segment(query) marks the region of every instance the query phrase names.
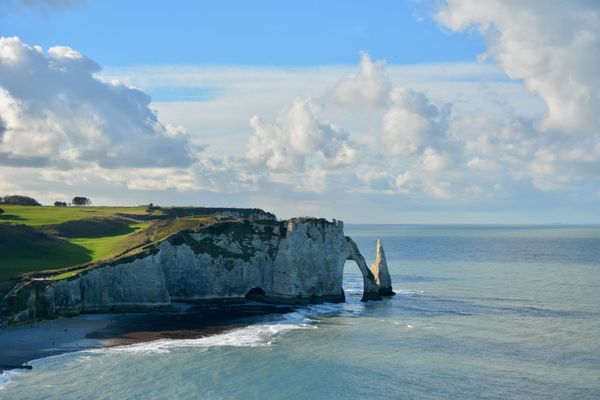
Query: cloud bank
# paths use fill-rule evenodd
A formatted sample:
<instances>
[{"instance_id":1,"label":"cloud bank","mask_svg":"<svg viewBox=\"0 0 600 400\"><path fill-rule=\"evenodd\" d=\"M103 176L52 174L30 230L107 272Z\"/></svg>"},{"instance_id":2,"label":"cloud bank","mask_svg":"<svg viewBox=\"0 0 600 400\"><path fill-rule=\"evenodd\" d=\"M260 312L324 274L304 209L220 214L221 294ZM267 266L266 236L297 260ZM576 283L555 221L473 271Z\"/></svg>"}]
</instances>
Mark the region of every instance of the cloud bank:
<instances>
[{"instance_id":1,"label":"cloud bank","mask_svg":"<svg viewBox=\"0 0 600 400\"><path fill-rule=\"evenodd\" d=\"M152 103L147 93L118 81L99 78L99 65L67 46L44 49L23 43L17 38L0 38L0 172L4 167L0 187L14 191L34 187L24 179L44 167L33 182L47 182L84 188L91 181L139 192L214 193L235 193L268 202L272 198L282 198L291 203L301 198L311 214L328 208L341 198L383 199L391 210L398 204L467 205L514 203L523 198L567 198L575 204L600 198L598 181L600 176L600 78L596 71L600 61L599 11L593 2L447 1L434 11L434 19L450 33L470 30L485 37L489 46L479 65L393 67L364 53L353 70L329 68L307 70L239 69L196 72L190 67L170 76L160 69L147 71L132 78L172 85L213 87L215 95L198 102ZM522 84L544 107L532 107L514 88ZM199 129L188 130L170 125L166 120L199 122ZM220 134L231 118L236 136L227 137ZM204 139L222 145L200 153ZM500 74L490 63L496 63L505 74ZM160 117L151 107L160 108Z\"/></svg>"},{"instance_id":2,"label":"cloud bank","mask_svg":"<svg viewBox=\"0 0 600 400\"><path fill-rule=\"evenodd\" d=\"M81 164L94 163L106 168L131 167L165 167L190 165L194 159L187 132L181 128L162 124L149 106L151 98L139 90L125 85L117 81L105 82L94 76L101 69L94 61L67 47L51 47L46 53L41 47L24 44L19 38L0 38L0 164L31 166L51 165L64 168Z\"/></svg>"},{"instance_id":3,"label":"cloud bank","mask_svg":"<svg viewBox=\"0 0 600 400\"><path fill-rule=\"evenodd\" d=\"M540 95L547 105L548 111L540 126L545 130L555 129L567 132L597 132L600 128L600 117L597 111L600 107L600 76L597 69L600 64L600 9L595 1L577 0L568 2L539 0L526 2L515 0L502 1L490 0L474 2L462 0L451 0L437 12L436 18L442 25L455 31L475 29L483 34L489 45L486 56L498 61L509 77L523 81L528 89Z\"/></svg>"}]
</instances>

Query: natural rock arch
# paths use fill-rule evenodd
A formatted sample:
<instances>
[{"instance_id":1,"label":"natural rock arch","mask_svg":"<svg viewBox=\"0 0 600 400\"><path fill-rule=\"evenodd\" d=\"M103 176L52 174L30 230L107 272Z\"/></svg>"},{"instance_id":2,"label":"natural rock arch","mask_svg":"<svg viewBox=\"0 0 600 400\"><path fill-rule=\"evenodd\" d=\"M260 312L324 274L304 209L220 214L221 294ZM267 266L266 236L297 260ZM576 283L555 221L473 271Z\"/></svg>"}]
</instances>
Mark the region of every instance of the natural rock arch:
<instances>
[{"instance_id":1,"label":"natural rock arch","mask_svg":"<svg viewBox=\"0 0 600 400\"><path fill-rule=\"evenodd\" d=\"M369 269L355 242L349 237L345 237L348 245L348 251L347 260L352 260L356 262L363 277L363 292L362 301L375 300L380 300L379 292L379 288L373 274Z\"/></svg>"}]
</instances>

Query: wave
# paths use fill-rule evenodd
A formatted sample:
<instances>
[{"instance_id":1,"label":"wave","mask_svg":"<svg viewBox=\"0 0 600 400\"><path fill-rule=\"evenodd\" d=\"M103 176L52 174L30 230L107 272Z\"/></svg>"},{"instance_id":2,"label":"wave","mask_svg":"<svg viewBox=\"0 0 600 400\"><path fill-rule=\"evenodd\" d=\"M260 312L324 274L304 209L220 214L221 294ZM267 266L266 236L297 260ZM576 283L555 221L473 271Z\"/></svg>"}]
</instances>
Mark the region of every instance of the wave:
<instances>
[{"instance_id":1,"label":"wave","mask_svg":"<svg viewBox=\"0 0 600 400\"><path fill-rule=\"evenodd\" d=\"M320 303L322 304L309 305L292 312L278 316L274 321L272 317L268 320L222 333L195 339L160 339L155 341L97 349L87 350L88 353L124 352L145 353L167 353L174 349L193 347L215 347L219 346L248 347L269 346L273 344L278 335L291 331L302 329L318 329L318 317L339 314L343 309L343 305L336 303Z\"/></svg>"},{"instance_id":2,"label":"wave","mask_svg":"<svg viewBox=\"0 0 600 400\"><path fill-rule=\"evenodd\" d=\"M4 389L12 380L12 377L21 373L23 373L13 370L7 370L0 374L0 391Z\"/></svg>"},{"instance_id":3,"label":"wave","mask_svg":"<svg viewBox=\"0 0 600 400\"><path fill-rule=\"evenodd\" d=\"M402 295L417 296L425 294L423 290L415 290L401 289L397 287L393 287L393 289L396 294Z\"/></svg>"},{"instance_id":4,"label":"wave","mask_svg":"<svg viewBox=\"0 0 600 400\"><path fill-rule=\"evenodd\" d=\"M161 339L153 341L112 347L86 349L54 355L30 361L30 365L50 362L51 359L81 357L118 352L135 353L168 353L172 350L184 348L205 348L222 346L243 347L271 346L275 342L278 335L295 330L306 329L318 329L319 317L336 315L346 311L356 314L352 309L352 303L320 303L299 308L292 312L276 316L269 316L260 322L240 328L217 334L194 339ZM0 374L0 390L4 389L12 381L14 376L24 373L23 371L9 370Z\"/></svg>"},{"instance_id":5,"label":"wave","mask_svg":"<svg viewBox=\"0 0 600 400\"><path fill-rule=\"evenodd\" d=\"M316 329L315 321L311 316L332 311L331 307L319 305L320 306L312 306L279 316L277 320L262 322L222 333L194 339L161 339L154 341L97 349L87 350L88 353L129 352L138 353L168 353L174 349L194 347L215 347L219 346L248 347L268 346L273 344L277 336L286 332L302 329Z\"/></svg>"},{"instance_id":6,"label":"wave","mask_svg":"<svg viewBox=\"0 0 600 400\"><path fill-rule=\"evenodd\" d=\"M317 328L309 317L303 312L297 311L283 315L275 321L267 321L222 333L195 339L162 339L154 341L112 347L87 349L50 356L30 361L29 364L34 366L41 363L49 363L51 359L81 357L119 352L136 353L168 353L174 349L194 347L215 347L219 346L250 347L267 346L272 345L277 335L293 330ZM13 376L23 373L22 371L8 370L0 374L0 391L10 384Z\"/></svg>"}]
</instances>

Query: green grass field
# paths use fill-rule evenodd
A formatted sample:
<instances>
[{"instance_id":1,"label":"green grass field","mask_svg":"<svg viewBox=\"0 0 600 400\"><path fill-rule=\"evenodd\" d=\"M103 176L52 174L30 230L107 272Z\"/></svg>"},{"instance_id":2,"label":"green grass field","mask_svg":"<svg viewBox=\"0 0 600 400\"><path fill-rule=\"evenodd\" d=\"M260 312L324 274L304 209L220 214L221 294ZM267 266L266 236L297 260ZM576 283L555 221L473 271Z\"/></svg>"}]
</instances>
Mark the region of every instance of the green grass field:
<instances>
[{"instance_id":1,"label":"green grass field","mask_svg":"<svg viewBox=\"0 0 600 400\"><path fill-rule=\"evenodd\" d=\"M147 215L145 207L39 207L3 205L4 214L0 215L0 280L6 280L27 272L58 269L94 261L112 258L140 244L146 238L136 234L150 226L151 222L135 220L116 216L117 213L142 215Z\"/></svg>"},{"instance_id":2,"label":"green grass field","mask_svg":"<svg viewBox=\"0 0 600 400\"><path fill-rule=\"evenodd\" d=\"M5 222L9 222L23 224L31 226L42 226L62 223L64 222L89 218L106 217L113 216L118 213L146 215L146 207L67 207L41 206L28 206L0 205L0 207L6 212L0 216L0 223Z\"/></svg>"}]
</instances>

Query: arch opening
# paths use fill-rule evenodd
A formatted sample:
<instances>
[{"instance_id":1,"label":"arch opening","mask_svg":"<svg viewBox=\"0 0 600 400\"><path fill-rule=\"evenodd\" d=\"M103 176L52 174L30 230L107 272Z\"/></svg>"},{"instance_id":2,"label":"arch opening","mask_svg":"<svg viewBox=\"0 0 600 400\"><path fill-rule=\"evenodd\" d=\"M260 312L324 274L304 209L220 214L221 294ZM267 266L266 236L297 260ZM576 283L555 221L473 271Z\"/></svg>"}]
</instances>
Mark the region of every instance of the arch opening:
<instances>
[{"instance_id":1,"label":"arch opening","mask_svg":"<svg viewBox=\"0 0 600 400\"><path fill-rule=\"evenodd\" d=\"M246 293L245 298L248 300L253 300L257 301L264 300L266 294L264 290L259 286L258 286L251 289Z\"/></svg>"},{"instance_id":2,"label":"arch opening","mask_svg":"<svg viewBox=\"0 0 600 400\"><path fill-rule=\"evenodd\" d=\"M375 300L380 300L378 285L373 274L367 266L365 261L356 244L350 237L345 237L348 245L348 253L347 260L355 261L363 277L363 292L362 301Z\"/></svg>"},{"instance_id":3,"label":"arch opening","mask_svg":"<svg viewBox=\"0 0 600 400\"><path fill-rule=\"evenodd\" d=\"M343 301L350 302L354 302L361 301L364 293L364 282L363 275L356 261L352 260L348 260L344 263L342 282L342 289Z\"/></svg>"}]
</instances>

